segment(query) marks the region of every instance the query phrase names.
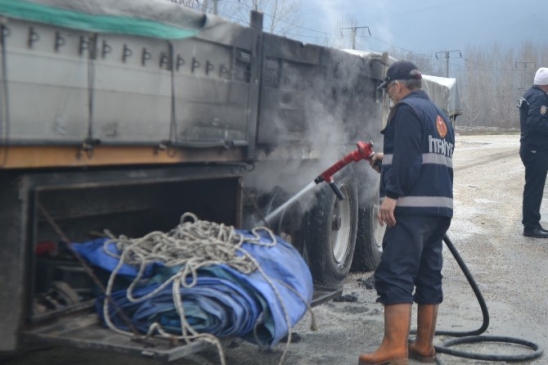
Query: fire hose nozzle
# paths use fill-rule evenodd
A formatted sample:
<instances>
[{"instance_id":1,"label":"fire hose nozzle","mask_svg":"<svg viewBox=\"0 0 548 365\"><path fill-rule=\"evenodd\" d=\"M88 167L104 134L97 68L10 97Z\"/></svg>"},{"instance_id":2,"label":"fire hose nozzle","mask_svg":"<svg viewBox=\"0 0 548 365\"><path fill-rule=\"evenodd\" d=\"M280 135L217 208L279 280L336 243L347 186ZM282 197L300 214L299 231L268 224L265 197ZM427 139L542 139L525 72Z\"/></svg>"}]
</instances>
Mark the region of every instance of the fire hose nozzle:
<instances>
[{"instance_id":1,"label":"fire hose nozzle","mask_svg":"<svg viewBox=\"0 0 548 365\"><path fill-rule=\"evenodd\" d=\"M361 160L362 159L370 160L374 155L376 153L372 150L374 145L372 141L368 142L358 141L357 144L358 149Z\"/></svg>"},{"instance_id":2,"label":"fire hose nozzle","mask_svg":"<svg viewBox=\"0 0 548 365\"><path fill-rule=\"evenodd\" d=\"M359 141L357 144L357 149L348 154L317 177L314 181L317 185L318 184L324 181L330 184L331 187L339 199L343 201L344 196L340 190L333 181L333 175L341 169L350 163L359 161L363 159L366 160L371 160L375 154L372 148L374 143L368 142Z\"/></svg>"},{"instance_id":3,"label":"fire hose nozzle","mask_svg":"<svg viewBox=\"0 0 548 365\"><path fill-rule=\"evenodd\" d=\"M374 146L373 142L363 143L365 142L360 141L356 144L358 145L358 149L361 149L362 158L367 160L370 161L375 155L375 153L372 148ZM382 160L375 160L374 165L380 169L382 164Z\"/></svg>"}]
</instances>

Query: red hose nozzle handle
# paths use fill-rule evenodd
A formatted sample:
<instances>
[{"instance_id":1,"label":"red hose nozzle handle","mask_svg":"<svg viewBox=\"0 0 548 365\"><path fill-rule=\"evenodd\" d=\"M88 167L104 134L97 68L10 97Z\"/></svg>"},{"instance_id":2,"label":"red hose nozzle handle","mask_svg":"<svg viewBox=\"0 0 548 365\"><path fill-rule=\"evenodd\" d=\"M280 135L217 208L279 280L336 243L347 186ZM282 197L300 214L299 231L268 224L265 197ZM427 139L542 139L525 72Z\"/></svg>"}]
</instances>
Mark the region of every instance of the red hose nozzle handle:
<instances>
[{"instance_id":1,"label":"red hose nozzle handle","mask_svg":"<svg viewBox=\"0 0 548 365\"><path fill-rule=\"evenodd\" d=\"M337 172L344 167L350 163L359 161L363 159L370 160L375 154L372 148L374 143L368 142L359 141L357 144L357 150L351 152L345 156L340 160L336 163L330 167L321 174L313 181L317 184L323 181L330 183L333 181L332 176Z\"/></svg>"}]
</instances>

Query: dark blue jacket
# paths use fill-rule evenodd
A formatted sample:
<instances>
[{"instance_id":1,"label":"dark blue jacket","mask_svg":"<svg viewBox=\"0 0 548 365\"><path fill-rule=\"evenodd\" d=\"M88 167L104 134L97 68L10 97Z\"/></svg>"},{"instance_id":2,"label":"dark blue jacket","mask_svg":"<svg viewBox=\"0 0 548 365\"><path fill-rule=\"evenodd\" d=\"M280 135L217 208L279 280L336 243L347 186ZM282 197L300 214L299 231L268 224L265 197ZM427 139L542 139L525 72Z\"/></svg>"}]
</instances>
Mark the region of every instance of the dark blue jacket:
<instances>
[{"instance_id":1,"label":"dark blue jacket","mask_svg":"<svg viewBox=\"0 0 548 365\"><path fill-rule=\"evenodd\" d=\"M453 128L447 117L439 108L435 106L424 91L418 90L411 93L401 100L392 110L387 126L382 132L384 136L384 154L381 175L381 196L386 196L397 200L395 214L431 215L453 217L453 175L452 158L455 141Z\"/></svg>"},{"instance_id":2,"label":"dark blue jacket","mask_svg":"<svg viewBox=\"0 0 548 365\"><path fill-rule=\"evenodd\" d=\"M538 86L534 86L526 91L520 99L518 105L520 113L521 137L520 142L528 148L535 149L548 150L548 94L542 90Z\"/></svg>"}]
</instances>

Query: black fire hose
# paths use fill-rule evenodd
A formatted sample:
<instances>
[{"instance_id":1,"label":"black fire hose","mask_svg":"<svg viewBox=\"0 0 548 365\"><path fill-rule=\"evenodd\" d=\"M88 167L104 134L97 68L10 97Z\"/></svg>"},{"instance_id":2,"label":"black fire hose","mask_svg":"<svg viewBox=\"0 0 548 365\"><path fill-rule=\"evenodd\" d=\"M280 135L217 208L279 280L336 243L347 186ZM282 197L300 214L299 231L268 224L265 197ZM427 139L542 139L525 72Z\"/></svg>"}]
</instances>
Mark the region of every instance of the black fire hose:
<instances>
[{"instance_id":1,"label":"black fire hose","mask_svg":"<svg viewBox=\"0 0 548 365\"><path fill-rule=\"evenodd\" d=\"M457 262L473 290L480 305L483 316L483 322L481 327L476 330L465 332L440 330L435 332L435 335L445 335L459 338L449 340L444 342L442 346L435 346L436 352L465 358L481 360L514 362L532 360L538 358L543 354L543 350L535 343L521 339L503 336L479 336L486 331L489 325L489 314L485 300L482 295L476 282L471 274L462 258L447 235L445 235L443 240ZM515 355L498 355L466 352L450 349L451 346L462 344L478 343L479 342L495 342L515 344L530 348L533 352Z\"/></svg>"}]
</instances>

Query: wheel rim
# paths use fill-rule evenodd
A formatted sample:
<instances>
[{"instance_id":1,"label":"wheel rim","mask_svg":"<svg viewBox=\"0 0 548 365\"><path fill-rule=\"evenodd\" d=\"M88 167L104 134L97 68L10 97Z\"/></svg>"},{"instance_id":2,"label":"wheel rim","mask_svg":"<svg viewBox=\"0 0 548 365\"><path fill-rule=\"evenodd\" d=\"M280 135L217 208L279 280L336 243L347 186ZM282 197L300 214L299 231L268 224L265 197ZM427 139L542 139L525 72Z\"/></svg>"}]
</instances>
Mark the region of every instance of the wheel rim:
<instances>
[{"instance_id":1,"label":"wheel rim","mask_svg":"<svg viewBox=\"0 0 548 365\"><path fill-rule=\"evenodd\" d=\"M349 239L351 228L351 206L350 199L347 198L341 201L335 198L333 211L331 235L331 240L333 256L337 263L343 263L345 259L349 245L350 245ZM345 196L349 196L348 187L344 184L338 187Z\"/></svg>"}]
</instances>

